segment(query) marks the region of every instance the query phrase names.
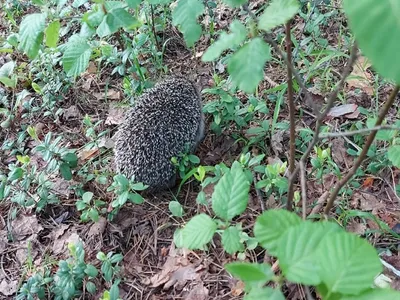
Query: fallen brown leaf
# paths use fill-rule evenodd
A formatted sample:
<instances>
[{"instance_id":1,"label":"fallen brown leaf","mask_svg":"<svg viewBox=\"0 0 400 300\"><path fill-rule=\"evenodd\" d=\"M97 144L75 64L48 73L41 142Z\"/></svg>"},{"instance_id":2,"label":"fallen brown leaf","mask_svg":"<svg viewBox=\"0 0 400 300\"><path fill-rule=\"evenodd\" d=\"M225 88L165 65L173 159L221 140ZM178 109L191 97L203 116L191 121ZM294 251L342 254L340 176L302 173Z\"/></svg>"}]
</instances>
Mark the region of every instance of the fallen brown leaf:
<instances>
[{"instance_id":1,"label":"fallen brown leaf","mask_svg":"<svg viewBox=\"0 0 400 300\"><path fill-rule=\"evenodd\" d=\"M350 87L358 88L362 90L367 94L371 96L373 95L374 91L373 87L371 85L371 80L372 76L368 70L371 66L367 58L363 56L359 56L355 62L353 66L353 70L349 76L346 80L347 86Z\"/></svg>"}]
</instances>

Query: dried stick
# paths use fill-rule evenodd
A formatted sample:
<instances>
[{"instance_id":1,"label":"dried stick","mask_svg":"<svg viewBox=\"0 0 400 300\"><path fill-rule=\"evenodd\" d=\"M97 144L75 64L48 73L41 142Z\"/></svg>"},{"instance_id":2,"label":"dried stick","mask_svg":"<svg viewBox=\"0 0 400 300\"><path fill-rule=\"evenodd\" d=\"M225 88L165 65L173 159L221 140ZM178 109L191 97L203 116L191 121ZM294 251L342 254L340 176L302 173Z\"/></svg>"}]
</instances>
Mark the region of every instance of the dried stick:
<instances>
[{"instance_id":1,"label":"dried stick","mask_svg":"<svg viewBox=\"0 0 400 300\"><path fill-rule=\"evenodd\" d=\"M352 177L360 166L365 158L370 147L374 140L378 130L373 130L369 135L360 155L353 166L345 177L343 177L335 187L330 196L324 211L325 216L327 217L340 190ZM399 91L400 87L397 85L392 92L383 107L382 107L375 125L376 127L381 125L390 108L393 104Z\"/></svg>"},{"instance_id":2,"label":"dried stick","mask_svg":"<svg viewBox=\"0 0 400 300\"><path fill-rule=\"evenodd\" d=\"M295 110L295 106L293 96L293 86L292 71L290 67L292 64L292 55L291 26L291 19L285 24L286 34L286 51L287 63L288 85L288 90L287 99L289 108L290 128L290 141L289 164L289 169L291 175L295 168ZM290 210L292 209L292 206L294 194L294 185L292 185L288 192L287 209Z\"/></svg>"},{"instance_id":3,"label":"dried stick","mask_svg":"<svg viewBox=\"0 0 400 300\"><path fill-rule=\"evenodd\" d=\"M306 190L307 192L306 183L306 179L304 162L300 161L300 179L301 185L302 203L302 216L303 220L306 220L306 213L307 203L307 199Z\"/></svg>"},{"instance_id":4,"label":"dried stick","mask_svg":"<svg viewBox=\"0 0 400 300\"><path fill-rule=\"evenodd\" d=\"M373 131L384 130L400 130L400 127L392 125L380 125L382 126L377 126L370 128L365 128L357 130L344 132L320 133L322 134L319 135L319 139L328 138L342 137L351 136L358 134L369 133Z\"/></svg>"}]
</instances>

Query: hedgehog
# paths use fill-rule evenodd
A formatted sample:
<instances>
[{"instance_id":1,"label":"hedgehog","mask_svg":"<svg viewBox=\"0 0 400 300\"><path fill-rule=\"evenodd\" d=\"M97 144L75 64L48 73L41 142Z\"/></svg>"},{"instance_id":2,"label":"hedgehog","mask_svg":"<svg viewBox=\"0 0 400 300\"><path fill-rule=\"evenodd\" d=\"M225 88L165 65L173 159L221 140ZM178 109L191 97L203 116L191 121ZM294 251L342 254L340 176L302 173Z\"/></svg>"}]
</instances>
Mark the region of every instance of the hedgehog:
<instances>
[{"instance_id":1,"label":"hedgehog","mask_svg":"<svg viewBox=\"0 0 400 300\"><path fill-rule=\"evenodd\" d=\"M147 192L157 192L174 187L176 183L176 169L170 158L175 157L189 149L193 153L204 137L204 116L202 112L202 103L200 94L194 83L182 76L172 76L164 79L136 99L135 104L126 114L123 122L117 132L114 154L117 172L144 184L148 185Z\"/></svg>"}]
</instances>

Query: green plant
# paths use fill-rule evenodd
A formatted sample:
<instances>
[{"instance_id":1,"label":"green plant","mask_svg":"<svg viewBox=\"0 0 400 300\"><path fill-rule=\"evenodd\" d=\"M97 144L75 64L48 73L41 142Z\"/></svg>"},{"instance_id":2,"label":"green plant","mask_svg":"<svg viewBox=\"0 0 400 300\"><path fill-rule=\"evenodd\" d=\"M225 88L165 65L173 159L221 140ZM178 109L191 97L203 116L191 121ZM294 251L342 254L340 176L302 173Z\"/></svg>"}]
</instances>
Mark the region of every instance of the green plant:
<instances>
[{"instance_id":1,"label":"green plant","mask_svg":"<svg viewBox=\"0 0 400 300\"><path fill-rule=\"evenodd\" d=\"M224 249L227 253L232 254L238 252L242 252L245 250L244 243L247 243L247 249L251 249L256 246L251 239L247 239L243 234L241 229L241 225L237 224L236 226L231 224L232 220L246 209L248 200L248 194L250 187L250 182L242 166L239 162L234 162L231 168L226 171L215 187L212 198L212 209L218 219L214 220L209 216L205 214L200 214L192 218L183 228L176 231L174 237L174 241L178 247L185 247L191 249L204 249L216 232L220 235Z\"/></svg>"},{"instance_id":2,"label":"green plant","mask_svg":"<svg viewBox=\"0 0 400 300\"><path fill-rule=\"evenodd\" d=\"M83 222L87 222L87 221L91 220L94 222L98 222L100 213L105 215L106 211L106 202L103 201L98 199L93 199L93 193L91 192L86 192L82 195L82 199L76 201L76 206L78 210L78 211L82 211L80 218Z\"/></svg>"},{"instance_id":3,"label":"green plant","mask_svg":"<svg viewBox=\"0 0 400 300\"><path fill-rule=\"evenodd\" d=\"M53 299L58 299L62 300L73 299L82 295L84 286L87 292L93 295L97 289L94 281L98 276L99 272L95 266L85 262L85 253L82 243L80 242L75 245L71 244L67 245L71 256L68 259L59 261L56 273L52 274L50 268L45 267L42 271L36 272L30 277L26 281L21 287L16 298L19 300L25 299L32 300L37 298L42 299L46 299L46 294ZM123 256L120 254L99 252L96 257L101 263L101 269L104 280L110 283L111 287L109 291L105 290L103 294L104 299L116 300L119 299L119 291L118 286L120 282L119 276L120 268L118 264L122 261Z\"/></svg>"},{"instance_id":4,"label":"green plant","mask_svg":"<svg viewBox=\"0 0 400 300\"><path fill-rule=\"evenodd\" d=\"M137 191L143 191L149 187L140 182L135 182L133 177L129 181L123 174L118 174L113 177L113 181L111 185L107 189L107 191L113 191L116 195L116 199L112 201L111 205L114 210L110 214L110 218L112 218L124 204L128 201L135 204L140 204L144 202L143 197Z\"/></svg>"},{"instance_id":5,"label":"green plant","mask_svg":"<svg viewBox=\"0 0 400 300\"><path fill-rule=\"evenodd\" d=\"M177 169L181 178L184 178L188 171L192 169L194 165L196 165L200 163L200 158L193 154L190 154L188 146L186 146L186 150L185 152L178 155L178 157L172 157L171 160L172 163Z\"/></svg>"},{"instance_id":6,"label":"green plant","mask_svg":"<svg viewBox=\"0 0 400 300\"><path fill-rule=\"evenodd\" d=\"M266 249L270 255L277 257L282 274L277 276L272 273L270 265L244 262L236 262L225 265L226 269L233 275L244 281L246 285L246 295L244 299L253 299L257 297L268 297L265 299L285 299L280 289L282 282L286 281L315 286L322 299L388 299L400 296L399 292L387 289L371 289L375 276L383 270L377 252L368 242L350 233L346 232L333 222L320 222L302 221L296 214L281 210L271 210L259 216L254 226L254 233L255 237L262 247ZM278 283L278 289L264 286L270 281Z\"/></svg>"}]
</instances>

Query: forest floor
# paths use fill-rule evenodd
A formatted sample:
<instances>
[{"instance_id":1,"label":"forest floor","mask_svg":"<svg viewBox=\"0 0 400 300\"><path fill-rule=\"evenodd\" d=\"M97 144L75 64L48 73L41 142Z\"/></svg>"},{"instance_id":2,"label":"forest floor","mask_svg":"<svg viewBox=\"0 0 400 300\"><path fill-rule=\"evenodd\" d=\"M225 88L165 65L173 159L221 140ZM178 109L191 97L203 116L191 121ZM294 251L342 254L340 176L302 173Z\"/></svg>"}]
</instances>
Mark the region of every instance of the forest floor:
<instances>
[{"instance_id":1,"label":"forest floor","mask_svg":"<svg viewBox=\"0 0 400 300\"><path fill-rule=\"evenodd\" d=\"M112 66L99 67L91 63L88 69L63 96L54 109L63 111L55 117L42 111L22 119L23 103L39 97L32 89L17 108L13 125L0 131L0 173L8 174L8 165L17 163L17 154L29 155L31 163L36 165L38 173L46 169L47 164L39 154L32 151L39 143L23 133L28 126L34 126L41 141L49 131L55 136L62 136L61 147L77 150L81 172L75 172L72 180L66 181L57 172L48 178L52 184L51 192L59 199L58 203L48 204L39 212L6 198L0 201L0 299L13 299L24 281L38 270L54 271L59 261L69 256L67 245L71 242L83 241L86 261L100 268L100 263L96 258L98 251L122 254L120 293L121 299L242 299L244 291L243 283L231 277L224 269L223 265L238 258L225 252L218 237L214 238L207 251L191 251L174 248L173 232L193 216L210 209L195 202L200 188L194 181L185 184L178 196L172 191L147 197L142 205L126 204L111 222L102 214L97 222L82 222L75 204L79 198L74 191L74 186L90 192L109 205L116 195L106 190L109 185L86 179L87 174L106 174L111 177L115 171L113 163L113 134L125 116L123 79L117 74L111 75ZM380 256L400 271L400 258L398 251L400 219L399 170L393 167L385 167L385 160L377 154L385 152L386 142L376 142L374 156L369 157L364 167L364 173L349 186L352 192L336 201L333 216L346 229L363 237L387 254ZM321 7L309 20L299 16L293 21L293 36L299 45L296 49L298 57L296 66L307 83L314 100L323 104L324 98L334 86L345 65L349 49L342 31L346 26L345 18L338 8ZM361 55L333 110L323 123L333 131L343 131L357 124L365 124L368 118L377 112L381 104L391 91L391 85L381 81ZM169 31L158 35L164 40L169 39L162 62L170 74L183 74L195 79L202 88L214 87L215 76L227 79L226 66L222 61L215 65L201 62L201 56L210 44L210 35L204 35L193 50L187 48L179 32L171 26ZM330 150L330 161L321 167L324 171L320 175L309 162L307 166L307 215L319 215L327 193L339 179L330 168L333 163L343 174L349 171L355 159L347 149L359 149L364 137L359 138L339 136L324 140L318 147ZM238 158L246 145L246 131L254 125L251 121L246 128L237 129L233 124L218 135L209 128L214 116L207 114L207 136L196 153L203 165L215 165L223 162L228 165ZM285 64L277 58L266 64L264 81L259 86L258 97L265 100L270 113L256 116L260 120L272 120L274 112L279 112L277 122L287 122L289 113L285 102L277 109L276 93L287 81ZM287 129L278 129L265 139L266 149L255 146L248 148L253 154L265 153L265 162L287 161L289 146ZM284 207L281 194L271 193L261 204L253 186L246 212L235 221L250 230L262 210ZM299 140L298 153L302 152L315 126L315 118L302 96L298 98L296 105L296 131L303 137ZM215 31L226 30L234 17L245 19L241 11L218 7L215 11ZM82 121L87 114L93 123L102 122L94 129L100 136L95 147L87 148L87 144L94 141L85 134L86 129ZM293 284L283 287L287 300L306 299L304 287ZM273 261L260 247L246 252L246 258L253 262ZM171 216L168 202L176 198L184 206L185 216L179 219ZM11 59L21 64L30 62L21 54L15 52L11 54L0 53L0 66ZM92 296L85 292L79 299L99 299L104 288L110 288L100 279L94 279L99 293ZM20 82L15 91L0 85L0 94L9 96L18 94L26 88L25 82ZM391 122L398 119L398 100L388 117ZM387 271L393 288L400 289L400 280ZM316 48L309 53L301 42L310 39ZM318 61L321 71L307 72L307 66ZM0 25L2 39L10 34L8 25ZM204 94L204 103L215 101L216 95ZM0 11L0 24L8 24L5 13ZM248 95L237 93L237 97L244 103L248 100ZM252 1L251 9L256 11L262 1ZM318 26L318 33L307 31L306 26ZM159 74L149 72L152 81L158 81ZM208 199L213 189L211 184L205 191ZM301 201L295 204L297 213L301 211ZM273 33L282 37L283 28ZM323 48L320 43L322 39L327 43ZM324 22L315 21L320 15ZM28 192L35 193L34 186ZM7 107L3 101L0 108Z\"/></svg>"}]
</instances>

